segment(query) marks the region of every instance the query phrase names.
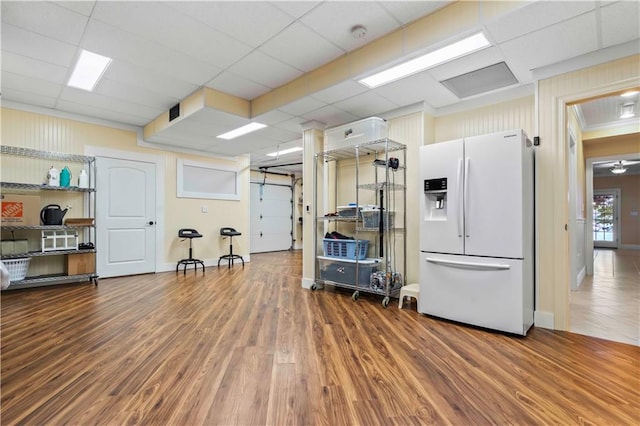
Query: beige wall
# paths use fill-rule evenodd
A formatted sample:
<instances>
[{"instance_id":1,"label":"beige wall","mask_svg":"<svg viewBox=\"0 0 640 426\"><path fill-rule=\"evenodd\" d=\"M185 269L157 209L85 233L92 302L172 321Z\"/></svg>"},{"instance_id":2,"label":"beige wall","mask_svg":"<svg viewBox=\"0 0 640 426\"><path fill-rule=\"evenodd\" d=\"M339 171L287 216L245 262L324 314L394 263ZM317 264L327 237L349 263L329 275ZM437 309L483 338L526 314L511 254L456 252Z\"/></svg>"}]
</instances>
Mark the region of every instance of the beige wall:
<instances>
[{"instance_id":1,"label":"beige wall","mask_svg":"<svg viewBox=\"0 0 640 426\"><path fill-rule=\"evenodd\" d=\"M534 135L535 100L533 96L521 98L459 113L439 117L435 119L434 133L436 142L441 142L453 139L517 129L523 129L531 139Z\"/></svg>"},{"instance_id":2,"label":"beige wall","mask_svg":"<svg viewBox=\"0 0 640 426\"><path fill-rule=\"evenodd\" d=\"M538 292L536 318L536 324L543 324L559 330L567 330L569 326L569 299L568 236L565 230L568 216L567 207L567 174L565 140L566 124L566 116L565 105L577 102L584 99L638 86L640 82L640 56L632 56L623 59L538 81L537 101L538 131L541 143L536 152L536 171L538 188L537 209L538 265Z\"/></svg>"},{"instance_id":3,"label":"beige wall","mask_svg":"<svg viewBox=\"0 0 640 426\"><path fill-rule=\"evenodd\" d=\"M232 226L244 233L234 243L234 249L241 255L249 254L249 169L248 158L243 157L235 161L218 159L197 155L178 153L138 146L136 132L127 130L13 109L3 108L1 120L2 144L51 151L84 155L87 146L106 148L133 153L150 154L161 158L164 166L164 218L158 218L158 224L164 228L164 241L159 242L163 247L163 258L155 261L159 270L168 269L179 259L186 257L188 246L177 239L178 228L187 227L198 229L205 237L194 245L195 256L214 263L220 255L228 252L228 243L219 239L219 227ZM176 170L178 158L219 165L234 166L241 170L241 201L226 201L180 198L176 197ZM17 167L13 157L2 156L2 180L34 183L43 181L51 161L32 162L29 167ZM78 176L80 166L72 165L73 176ZM202 206L208 206L208 213L201 213ZM64 164L56 163L56 167L60 168Z\"/></svg>"},{"instance_id":4,"label":"beige wall","mask_svg":"<svg viewBox=\"0 0 640 426\"><path fill-rule=\"evenodd\" d=\"M640 133L633 133L628 134L584 140L583 142L584 148L584 158L594 158L625 154L640 153Z\"/></svg>"},{"instance_id":5,"label":"beige wall","mask_svg":"<svg viewBox=\"0 0 640 426\"><path fill-rule=\"evenodd\" d=\"M620 223L620 229L618 234L619 244L635 246L640 249L640 216L638 216L640 209L640 175L622 175L620 176L594 177L593 181L593 186L594 190L605 189L620 189L620 209L619 213Z\"/></svg>"}]
</instances>

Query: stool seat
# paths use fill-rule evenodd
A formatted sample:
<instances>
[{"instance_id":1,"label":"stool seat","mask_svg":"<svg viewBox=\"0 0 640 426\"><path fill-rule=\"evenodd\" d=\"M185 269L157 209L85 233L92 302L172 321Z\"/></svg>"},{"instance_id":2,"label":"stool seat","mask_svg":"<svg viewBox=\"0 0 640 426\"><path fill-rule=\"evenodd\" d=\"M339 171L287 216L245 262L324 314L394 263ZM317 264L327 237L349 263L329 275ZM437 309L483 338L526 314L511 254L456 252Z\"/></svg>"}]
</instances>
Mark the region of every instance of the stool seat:
<instances>
[{"instance_id":1,"label":"stool seat","mask_svg":"<svg viewBox=\"0 0 640 426\"><path fill-rule=\"evenodd\" d=\"M181 265L185 266L184 267L183 273L186 274L186 270L188 265L194 265L194 270L197 271L198 265L201 265L204 273L205 267L203 261L199 259L193 257L192 240L195 238L201 238L204 236L196 230L191 228L183 228L178 230L178 234L179 238L189 239L189 258L178 260L176 267L176 273Z\"/></svg>"},{"instance_id":2,"label":"stool seat","mask_svg":"<svg viewBox=\"0 0 640 426\"><path fill-rule=\"evenodd\" d=\"M184 228L179 230L178 234L180 238L202 238L202 234L200 234L197 230L193 229Z\"/></svg>"},{"instance_id":3,"label":"stool seat","mask_svg":"<svg viewBox=\"0 0 640 426\"><path fill-rule=\"evenodd\" d=\"M403 305L404 298L408 296L408 297L412 297L416 299L416 303L419 303L420 285L418 283L414 283L403 286L400 291L399 302L399 309L402 309Z\"/></svg>"},{"instance_id":4,"label":"stool seat","mask_svg":"<svg viewBox=\"0 0 640 426\"><path fill-rule=\"evenodd\" d=\"M229 237L230 241L229 248L229 253L224 255L220 256L218 262L218 268L222 260L226 260L228 262L228 266L230 269L236 259L241 261L244 269L244 260L242 256L233 253L233 237L243 235L235 229L230 227L221 227L220 230L220 235L224 238Z\"/></svg>"}]
</instances>

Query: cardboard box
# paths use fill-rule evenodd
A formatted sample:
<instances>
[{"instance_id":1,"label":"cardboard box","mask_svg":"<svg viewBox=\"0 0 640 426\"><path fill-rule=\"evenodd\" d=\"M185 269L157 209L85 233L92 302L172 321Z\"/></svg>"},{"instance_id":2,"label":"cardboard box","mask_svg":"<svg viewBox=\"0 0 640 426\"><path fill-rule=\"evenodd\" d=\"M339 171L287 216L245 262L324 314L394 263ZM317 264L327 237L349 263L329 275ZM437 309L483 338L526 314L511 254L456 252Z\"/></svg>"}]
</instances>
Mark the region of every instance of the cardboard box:
<instances>
[{"instance_id":1,"label":"cardboard box","mask_svg":"<svg viewBox=\"0 0 640 426\"><path fill-rule=\"evenodd\" d=\"M67 263L66 274L69 275L86 274L95 273L95 253L77 253L73 254L67 254Z\"/></svg>"},{"instance_id":2,"label":"cardboard box","mask_svg":"<svg viewBox=\"0 0 640 426\"><path fill-rule=\"evenodd\" d=\"M1 209L1 224L5 226L36 226L40 225L40 211L41 209L39 196L6 194L2 194Z\"/></svg>"}]
</instances>

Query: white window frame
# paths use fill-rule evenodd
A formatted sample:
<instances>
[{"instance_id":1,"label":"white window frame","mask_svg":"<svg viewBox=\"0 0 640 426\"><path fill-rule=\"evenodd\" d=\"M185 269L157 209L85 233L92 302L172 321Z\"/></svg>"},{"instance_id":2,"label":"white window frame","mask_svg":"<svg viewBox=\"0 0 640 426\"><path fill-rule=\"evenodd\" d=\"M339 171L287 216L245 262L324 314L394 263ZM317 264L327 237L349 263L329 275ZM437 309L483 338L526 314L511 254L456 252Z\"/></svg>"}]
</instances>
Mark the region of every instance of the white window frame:
<instances>
[{"instance_id":1,"label":"white window frame","mask_svg":"<svg viewBox=\"0 0 640 426\"><path fill-rule=\"evenodd\" d=\"M237 167L211 164L177 158L177 198L190 198L211 199L240 201L240 174ZM185 182L185 169L190 167L202 169L203 177L210 177L212 183L215 183L215 176L217 173L230 174L231 179L235 182L235 187L233 191L225 190L225 188L212 186L211 191L197 191L189 190L188 182ZM206 176L208 172L210 176Z\"/></svg>"}]
</instances>

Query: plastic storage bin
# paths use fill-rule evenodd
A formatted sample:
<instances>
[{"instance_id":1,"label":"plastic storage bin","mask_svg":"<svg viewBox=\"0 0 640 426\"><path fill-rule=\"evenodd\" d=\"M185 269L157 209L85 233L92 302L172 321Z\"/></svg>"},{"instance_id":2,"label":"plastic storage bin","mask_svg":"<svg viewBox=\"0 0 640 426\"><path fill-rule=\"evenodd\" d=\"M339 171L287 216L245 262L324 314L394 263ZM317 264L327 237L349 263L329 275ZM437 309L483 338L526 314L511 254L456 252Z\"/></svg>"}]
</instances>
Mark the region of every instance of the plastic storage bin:
<instances>
[{"instance_id":1,"label":"plastic storage bin","mask_svg":"<svg viewBox=\"0 0 640 426\"><path fill-rule=\"evenodd\" d=\"M340 283L351 285L357 285L361 287L369 288L372 273L377 272L378 260L364 260L358 261L358 275L356 276L356 260L341 260L325 257L318 257L320 279Z\"/></svg>"},{"instance_id":2,"label":"plastic storage bin","mask_svg":"<svg viewBox=\"0 0 640 426\"><path fill-rule=\"evenodd\" d=\"M380 209L362 209L361 214L364 228L372 228L379 229L380 213ZM383 215L383 225L384 229L387 229L387 222L389 228L394 228L394 222L395 212L385 211Z\"/></svg>"},{"instance_id":3,"label":"plastic storage bin","mask_svg":"<svg viewBox=\"0 0 640 426\"><path fill-rule=\"evenodd\" d=\"M384 119L376 117L369 118L357 121L344 125L325 130L324 135L324 150L327 151L355 146L364 143L384 139L388 137L388 124Z\"/></svg>"},{"instance_id":4,"label":"plastic storage bin","mask_svg":"<svg viewBox=\"0 0 640 426\"><path fill-rule=\"evenodd\" d=\"M356 244L356 240L348 240L324 238L323 241L325 256L329 257L353 260L358 259L358 260L365 259L367 254L369 242L368 240L357 240L358 244Z\"/></svg>"},{"instance_id":5,"label":"plastic storage bin","mask_svg":"<svg viewBox=\"0 0 640 426\"><path fill-rule=\"evenodd\" d=\"M7 259L1 260L8 270L10 282L19 281L23 280L26 276L30 261L30 258L21 258L17 259Z\"/></svg>"}]
</instances>

